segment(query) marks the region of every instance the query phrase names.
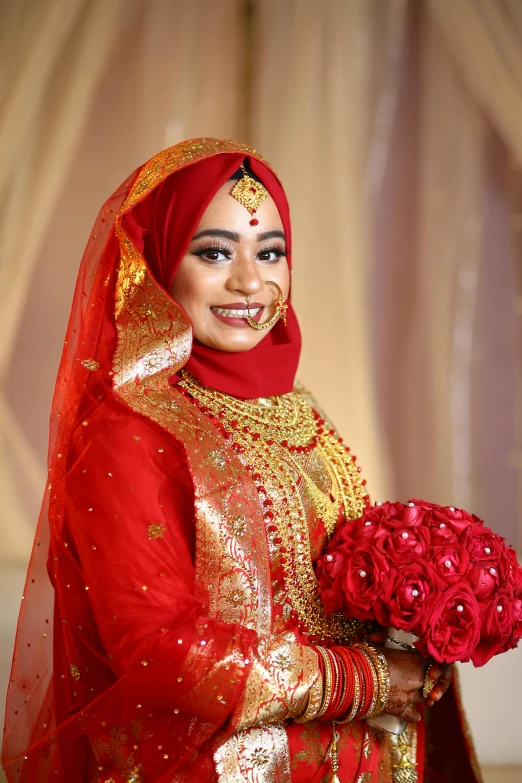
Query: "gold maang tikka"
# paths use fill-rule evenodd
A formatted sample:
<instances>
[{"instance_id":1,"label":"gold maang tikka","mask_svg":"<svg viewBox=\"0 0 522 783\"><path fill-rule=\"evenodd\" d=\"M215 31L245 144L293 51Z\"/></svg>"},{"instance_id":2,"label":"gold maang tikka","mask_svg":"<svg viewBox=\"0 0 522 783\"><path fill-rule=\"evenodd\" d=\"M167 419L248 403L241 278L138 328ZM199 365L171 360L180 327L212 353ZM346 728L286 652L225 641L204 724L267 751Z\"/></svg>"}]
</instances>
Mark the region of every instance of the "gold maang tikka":
<instances>
[{"instance_id":1,"label":"gold maang tikka","mask_svg":"<svg viewBox=\"0 0 522 783\"><path fill-rule=\"evenodd\" d=\"M269 194L262 184L251 177L246 170L243 163L240 167L243 175L237 182L231 192L231 195L253 216ZM253 217L249 223L254 226L257 225L259 221Z\"/></svg>"}]
</instances>

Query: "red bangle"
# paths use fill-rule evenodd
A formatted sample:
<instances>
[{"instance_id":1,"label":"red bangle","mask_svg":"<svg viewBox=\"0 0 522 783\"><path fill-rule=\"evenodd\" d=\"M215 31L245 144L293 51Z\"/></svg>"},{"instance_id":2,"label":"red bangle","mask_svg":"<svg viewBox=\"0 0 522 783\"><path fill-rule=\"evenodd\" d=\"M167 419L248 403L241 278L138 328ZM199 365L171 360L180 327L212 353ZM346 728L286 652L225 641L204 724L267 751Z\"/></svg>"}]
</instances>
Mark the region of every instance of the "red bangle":
<instances>
[{"instance_id":1,"label":"red bangle","mask_svg":"<svg viewBox=\"0 0 522 783\"><path fill-rule=\"evenodd\" d=\"M338 716L343 716L347 714L354 700L355 690L354 663L349 648L337 647L336 646L335 651L341 659L343 664L345 679L345 684L344 693L341 701L338 706L337 713Z\"/></svg>"},{"instance_id":2,"label":"red bangle","mask_svg":"<svg viewBox=\"0 0 522 783\"><path fill-rule=\"evenodd\" d=\"M362 684L364 685L364 698L361 704L361 708L359 714L362 718L368 712L372 703L374 692L374 682L370 665L368 660L362 651L354 647L351 652L356 655L359 662L362 680Z\"/></svg>"}]
</instances>

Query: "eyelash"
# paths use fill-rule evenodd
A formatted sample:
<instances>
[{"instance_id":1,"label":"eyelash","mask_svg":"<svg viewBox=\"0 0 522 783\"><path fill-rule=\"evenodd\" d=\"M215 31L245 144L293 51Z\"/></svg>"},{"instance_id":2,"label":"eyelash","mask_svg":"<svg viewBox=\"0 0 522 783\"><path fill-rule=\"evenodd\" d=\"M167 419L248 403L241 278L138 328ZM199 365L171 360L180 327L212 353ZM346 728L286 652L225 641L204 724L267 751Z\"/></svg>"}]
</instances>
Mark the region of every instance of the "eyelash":
<instances>
[{"instance_id":1,"label":"eyelash","mask_svg":"<svg viewBox=\"0 0 522 783\"><path fill-rule=\"evenodd\" d=\"M194 255L200 258L205 262L209 264L215 264L224 263L221 261L204 258L205 254L212 253L223 253L229 260L233 251L230 247L224 244L215 243L211 245L192 252ZM286 256L286 248L279 246L272 246L261 249L258 254L276 253L277 257L273 261L268 261L265 263L275 263L282 257Z\"/></svg>"}]
</instances>

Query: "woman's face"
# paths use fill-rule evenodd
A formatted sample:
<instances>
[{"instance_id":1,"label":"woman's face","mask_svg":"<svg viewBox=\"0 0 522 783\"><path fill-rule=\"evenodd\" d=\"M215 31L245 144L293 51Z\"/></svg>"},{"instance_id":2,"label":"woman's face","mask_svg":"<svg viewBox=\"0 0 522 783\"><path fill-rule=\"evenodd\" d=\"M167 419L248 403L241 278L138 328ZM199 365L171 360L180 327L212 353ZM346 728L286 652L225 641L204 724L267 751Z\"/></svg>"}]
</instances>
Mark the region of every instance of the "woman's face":
<instances>
[{"instance_id":1,"label":"woman's face","mask_svg":"<svg viewBox=\"0 0 522 783\"><path fill-rule=\"evenodd\" d=\"M250 226L251 215L230 194L235 183L229 181L221 187L206 210L176 274L171 289L172 296L186 311L192 321L195 338L202 344L220 350L231 352L245 351L255 347L266 335L272 327L261 330L252 329L245 321L247 297L251 296L250 313L260 323L268 321L274 313L278 294L276 287L264 284L267 280L277 282L285 299L289 296L290 277L286 256L286 243L281 219L274 201L269 195L256 212L257 226Z\"/></svg>"}]
</instances>

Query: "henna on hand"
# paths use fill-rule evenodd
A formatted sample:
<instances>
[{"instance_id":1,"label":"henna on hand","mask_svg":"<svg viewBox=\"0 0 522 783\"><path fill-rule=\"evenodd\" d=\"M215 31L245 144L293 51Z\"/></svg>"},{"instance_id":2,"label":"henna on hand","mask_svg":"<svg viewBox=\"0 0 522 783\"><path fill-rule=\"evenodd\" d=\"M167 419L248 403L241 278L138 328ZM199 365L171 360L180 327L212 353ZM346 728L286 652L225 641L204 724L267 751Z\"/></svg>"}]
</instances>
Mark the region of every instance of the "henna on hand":
<instances>
[{"instance_id":1,"label":"henna on hand","mask_svg":"<svg viewBox=\"0 0 522 783\"><path fill-rule=\"evenodd\" d=\"M421 718L415 706L423 700L421 691L425 674L426 662L416 650L394 650L383 648L383 652L387 659L390 676L390 690L386 712L411 722L417 722Z\"/></svg>"}]
</instances>

